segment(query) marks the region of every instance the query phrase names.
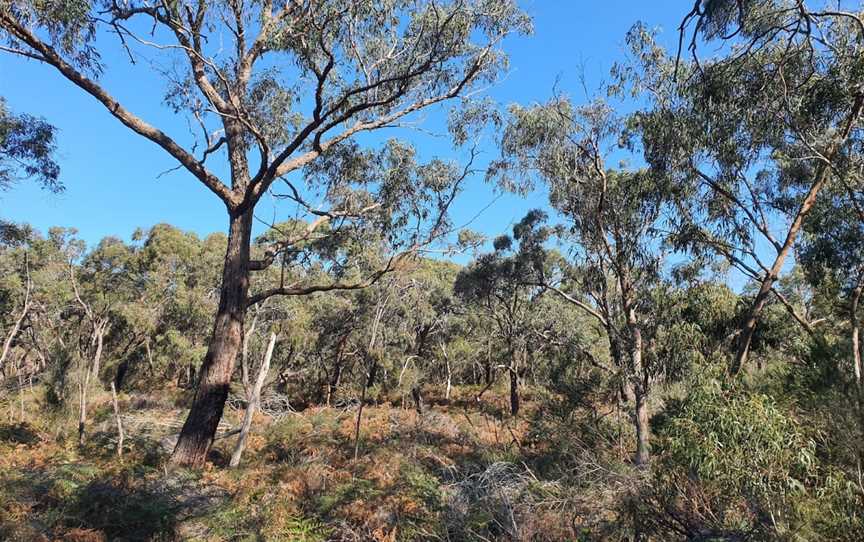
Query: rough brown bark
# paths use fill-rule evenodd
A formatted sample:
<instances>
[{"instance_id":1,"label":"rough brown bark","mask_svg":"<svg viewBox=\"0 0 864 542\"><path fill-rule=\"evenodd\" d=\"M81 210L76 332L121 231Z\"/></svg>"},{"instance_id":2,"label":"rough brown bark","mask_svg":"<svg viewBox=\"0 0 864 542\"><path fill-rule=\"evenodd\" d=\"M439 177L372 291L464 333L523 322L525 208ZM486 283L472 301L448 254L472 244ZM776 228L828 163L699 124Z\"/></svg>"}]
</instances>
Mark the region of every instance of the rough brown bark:
<instances>
[{"instance_id":1,"label":"rough brown bark","mask_svg":"<svg viewBox=\"0 0 864 542\"><path fill-rule=\"evenodd\" d=\"M227 248L223 272L219 306L207 353L199 373L196 394L172 455L171 462L176 465L199 467L204 463L215 436L228 394L230 381L243 338L243 323L246 310L249 285L249 269L252 211L248 210L231 217Z\"/></svg>"},{"instance_id":2,"label":"rough brown bark","mask_svg":"<svg viewBox=\"0 0 864 542\"><path fill-rule=\"evenodd\" d=\"M518 387L519 383L518 375L515 369L511 367L509 371L510 377L510 406L511 414L514 416L518 415L520 407L520 400Z\"/></svg>"},{"instance_id":3,"label":"rough brown bark","mask_svg":"<svg viewBox=\"0 0 864 542\"><path fill-rule=\"evenodd\" d=\"M412 387L411 392L412 398L414 402L415 409L419 416L423 414L423 400L422 395L421 388L419 385Z\"/></svg>"}]
</instances>

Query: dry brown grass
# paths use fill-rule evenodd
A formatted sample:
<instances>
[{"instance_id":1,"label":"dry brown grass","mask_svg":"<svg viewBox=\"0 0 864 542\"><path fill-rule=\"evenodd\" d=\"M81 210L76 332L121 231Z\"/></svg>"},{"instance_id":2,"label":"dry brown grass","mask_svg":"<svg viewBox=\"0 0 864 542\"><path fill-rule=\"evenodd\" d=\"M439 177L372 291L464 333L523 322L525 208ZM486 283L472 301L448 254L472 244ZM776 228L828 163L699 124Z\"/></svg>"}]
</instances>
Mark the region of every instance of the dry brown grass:
<instances>
[{"instance_id":1,"label":"dry brown grass","mask_svg":"<svg viewBox=\"0 0 864 542\"><path fill-rule=\"evenodd\" d=\"M575 538L571 516L562 513L555 482L538 479L527 466L536 451L528 436L534 419L542 414L543 405L529 396L518 419L508 416L506 394L489 390L479 405L474 399L476 391L456 389L448 402L430 389L424 414L390 405L367 405L363 413L359 458L353 459L354 409L314 407L276 419L257 414L240 469L225 468L234 439L217 440L209 466L198 473L166 470L163 440L175 431L183 413L173 398L141 395L121 397L121 407L127 427L127 448L122 462L113 455L113 435L108 403L96 402L93 409L93 429L83 449L36 426L22 426L19 438L0 438L0 490L0 534L24 539L113 540L477 540L566 540ZM153 513L163 514L165 520L139 537L105 521L99 507L114 499L124 499L131 504L111 517L112 521L147 522ZM509 465L511 475L481 498L467 485L482 479L484 471L494 465ZM239 422L242 412L228 410L225 417L225 428ZM454 513L458 498L469 498L465 512ZM501 507L510 507L513 518L504 521Z\"/></svg>"}]
</instances>

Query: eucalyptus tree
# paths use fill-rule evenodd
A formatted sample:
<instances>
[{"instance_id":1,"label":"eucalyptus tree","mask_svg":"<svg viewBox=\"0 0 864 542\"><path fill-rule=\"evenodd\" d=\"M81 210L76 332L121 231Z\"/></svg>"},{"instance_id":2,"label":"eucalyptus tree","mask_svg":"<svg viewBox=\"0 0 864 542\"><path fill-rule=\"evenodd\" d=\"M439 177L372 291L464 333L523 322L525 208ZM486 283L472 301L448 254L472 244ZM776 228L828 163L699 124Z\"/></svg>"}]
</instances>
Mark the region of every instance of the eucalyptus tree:
<instances>
[{"instance_id":1,"label":"eucalyptus tree","mask_svg":"<svg viewBox=\"0 0 864 542\"><path fill-rule=\"evenodd\" d=\"M47 238L26 225L16 225L17 239L3 239L0 245L0 324L3 342L0 357L0 380L5 380L14 371L21 387L25 381L34 382L44 378L46 372L55 369L57 353L65 351L73 326L64 321L64 317L74 305L69 279L69 260L70 246L76 243L73 236L58 229L52 229Z\"/></svg>"},{"instance_id":2,"label":"eucalyptus tree","mask_svg":"<svg viewBox=\"0 0 864 542\"><path fill-rule=\"evenodd\" d=\"M651 42L635 48L645 67L640 83L652 92L654 110L640 120L646 143L646 157L656 171L663 171L692 190L690 204L682 207L682 243L721 255L759 285L748 314L744 318L730 370L735 375L747 361L758 321L780 275L788 268L787 261L804 222L826 186L836 183L835 168L860 150L861 115L864 104L864 22L859 14L836 7L815 8L803 0L789 1L742 2L730 0L698 0L681 25L681 45L687 43L688 60L680 46L677 58L664 54ZM708 60L698 58L699 45L716 41L725 43L724 56ZM680 82L670 93L669 80Z\"/></svg>"},{"instance_id":3,"label":"eucalyptus tree","mask_svg":"<svg viewBox=\"0 0 864 542\"><path fill-rule=\"evenodd\" d=\"M5 362L19 333L33 306L33 281L31 275L30 257L27 250L14 250L13 246L3 247L1 264L3 269L2 278L0 285L0 303L2 307L0 324L3 330L3 341L0 353L0 378L5 378L6 368Z\"/></svg>"},{"instance_id":4,"label":"eucalyptus tree","mask_svg":"<svg viewBox=\"0 0 864 542\"><path fill-rule=\"evenodd\" d=\"M38 182L43 188L55 193L63 191L63 186L59 179L60 169L55 160L56 148L56 131L54 127L42 119L26 114L15 114L8 107L4 98L0 95L0 192L8 190L19 180L32 179ZM19 226L0 217L0 241L15 240L20 242L25 241L29 234Z\"/></svg>"},{"instance_id":5,"label":"eucalyptus tree","mask_svg":"<svg viewBox=\"0 0 864 542\"><path fill-rule=\"evenodd\" d=\"M220 278L219 267L225 251L226 239L223 234L212 234L203 239L192 233L183 231L166 224L158 224L147 230L139 230L134 233L135 257L133 272L141 283L139 297L124 306L122 323L129 343L127 362L118 368L118 378L128 370L143 381L159 378L176 378L178 385L194 386L194 379L206 350L208 331L217 308Z\"/></svg>"},{"instance_id":6,"label":"eucalyptus tree","mask_svg":"<svg viewBox=\"0 0 864 542\"><path fill-rule=\"evenodd\" d=\"M495 334L504 352L502 367L509 374L510 388L510 407L512 415L517 415L520 408L520 381L525 373L529 356L529 346L538 318L539 301L546 291L536 280L537 275L547 263L544 258L545 254L537 245L539 236L535 226L546 217L541 211L532 211L513 228L513 236L503 235L495 239L493 252L480 255L457 275L453 290L463 301L477 307L494 322Z\"/></svg>"},{"instance_id":7,"label":"eucalyptus tree","mask_svg":"<svg viewBox=\"0 0 864 542\"><path fill-rule=\"evenodd\" d=\"M69 261L69 279L73 295L78 330L77 349L74 356L79 369L79 414L78 433L79 443L83 442L87 417L88 396L91 380L100 378L103 359L124 339L116 335L110 336L111 329L121 317L123 309L139 297L141 282L136 280L135 267L135 255L133 249L121 240L113 237L106 237L89 253L77 255L81 262Z\"/></svg>"},{"instance_id":8,"label":"eucalyptus tree","mask_svg":"<svg viewBox=\"0 0 864 542\"><path fill-rule=\"evenodd\" d=\"M256 260L249 254L255 206L277 181L284 184L284 195L312 225L312 229L333 221L374 223L390 241L394 255L405 254L442 233L437 215L445 212L448 203L458 182L439 168L433 173L405 160L411 149L404 145L387 145L382 163L361 148L355 136L408 122L413 113L470 93L493 80L507 64L499 45L506 35L530 31L530 21L511 0L458 0L446 3L423 0L356 1L339 0L272 2L198 1L41 3L27 0L4 0L0 5L0 30L6 42L2 51L41 62L100 103L128 129L159 146L225 205L229 227L219 306L194 401L172 457L177 464L200 465L205 459L221 416L242 335L244 317L248 306L267 295L249 293L250 273L268 267L280 252L293 249L295 238L285 238ZM197 144L188 146L131 111L99 81L103 58L123 58L124 53L130 62L172 64L165 77L167 102L196 126ZM366 285L379 276L375 274L324 284L289 284L272 290L273 294L296 294ZM216 175L217 159L230 170L224 180ZM414 219L426 225L418 232L404 229ZM105 43L109 33L119 37L111 50ZM297 175L305 170L305 184Z\"/></svg>"},{"instance_id":9,"label":"eucalyptus tree","mask_svg":"<svg viewBox=\"0 0 864 542\"><path fill-rule=\"evenodd\" d=\"M666 212L678 197L675 188L648 170L611 170L606 162L611 153L627 153L635 143L629 140L629 119L620 118L608 103L599 100L577 107L564 97L556 97L547 103L526 107L513 105L501 139L501 157L490 170L490 175L507 188L524 191L540 185L548 188L551 205L562 223L553 231L568 248L568 265L555 265L534 279L595 319L606 332L614 367L609 368L621 376L623 392L633 405L638 442L636 460L639 464L647 463L649 456L649 426L648 397L655 367L645 361L645 329L651 290L661 281L665 255L664 223Z\"/></svg>"},{"instance_id":10,"label":"eucalyptus tree","mask_svg":"<svg viewBox=\"0 0 864 542\"><path fill-rule=\"evenodd\" d=\"M43 187L55 192L62 191L63 186L59 181L60 169L54 158L56 147L56 137L55 128L44 120L27 114L14 114L7 106L5 99L0 96L0 191L9 189L14 182L24 179L34 179Z\"/></svg>"},{"instance_id":11,"label":"eucalyptus tree","mask_svg":"<svg viewBox=\"0 0 864 542\"><path fill-rule=\"evenodd\" d=\"M447 347L450 337L450 322L454 314L453 286L459 267L451 262L422 258L414 266L400 274L405 294L392 304L392 322L388 326L395 336L389 340L399 351L393 353L403 359L397 384L403 389L409 389L418 411L422 411L422 384L440 368L445 384L445 398L449 399L452 380L452 367Z\"/></svg>"},{"instance_id":12,"label":"eucalyptus tree","mask_svg":"<svg viewBox=\"0 0 864 542\"><path fill-rule=\"evenodd\" d=\"M798 258L810 282L823 294L836 303L836 307L828 307L829 324L840 332L847 333L853 378L860 412L864 417L864 377L862 373L861 335L859 314L864 286L864 180L861 173L861 159L850 167L835 170L839 181L827 188L804 223L804 232L798 243Z\"/></svg>"}]
</instances>

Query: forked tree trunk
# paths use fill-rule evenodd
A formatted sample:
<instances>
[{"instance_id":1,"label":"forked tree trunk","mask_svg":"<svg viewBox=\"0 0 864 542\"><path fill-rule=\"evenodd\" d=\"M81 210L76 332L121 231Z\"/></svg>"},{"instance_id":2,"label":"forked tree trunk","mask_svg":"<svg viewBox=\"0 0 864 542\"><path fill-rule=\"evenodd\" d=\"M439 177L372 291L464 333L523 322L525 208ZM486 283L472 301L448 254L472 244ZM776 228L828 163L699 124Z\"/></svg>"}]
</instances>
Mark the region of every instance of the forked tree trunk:
<instances>
[{"instance_id":1,"label":"forked tree trunk","mask_svg":"<svg viewBox=\"0 0 864 542\"><path fill-rule=\"evenodd\" d=\"M112 381L111 386L112 402L118 433L118 441L116 451L118 457L122 457L125 435L120 414L118 401L115 384Z\"/></svg>"},{"instance_id":2,"label":"forked tree trunk","mask_svg":"<svg viewBox=\"0 0 864 542\"><path fill-rule=\"evenodd\" d=\"M442 343L441 346L442 351L445 361L446 376L446 380L445 399L449 401L451 392L452 384L452 370L449 357L446 349L446 345Z\"/></svg>"},{"instance_id":3,"label":"forked tree trunk","mask_svg":"<svg viewBox=\"0 0 864 542\"><path fill-rule=\"evenodd\" d=\"M243 338L243 328L249 285L249 267L252 212L248 210L241 214L231 217L227 248L223 271L219 305L207 353L198 376L198 383L194 399L171 458L172 464L196 467L203 465L215 436L228 394L230 381Z\"/></svg>"},{"instance_id":4,"label":"forked tree trunk","mask_svg":"<svg viewBox=\"0 0 864 542\"><path fill-rule=\"evenodd\" d=\"M261 391L265 382L269 369L277 337L276 332L271 332L267 348L253 387L249 391L248 401L243 420L241 425L239 437L229 463L229 467L235 467L239 465L243 452L245 448L254 415L258 408L260 403Z\"/></svg>"},{"instance_id":5,"label":"forked tree trunk","mask_svg":"<svg viewBox=\"0 0 864 542\"><path fill-rule=\"evenodd\" d=\"M87 415L88 389L89 389L91 375L95 373L93 368L99 366L102 354L104 334L105 329L102 325L94 329L94 336L92 342L95 342L95 351L93 359L89 367L85 367L79 383L79 409L78 432L78 441L79 445L83 445L85 438Z\"/></svg>"}]
</instances>

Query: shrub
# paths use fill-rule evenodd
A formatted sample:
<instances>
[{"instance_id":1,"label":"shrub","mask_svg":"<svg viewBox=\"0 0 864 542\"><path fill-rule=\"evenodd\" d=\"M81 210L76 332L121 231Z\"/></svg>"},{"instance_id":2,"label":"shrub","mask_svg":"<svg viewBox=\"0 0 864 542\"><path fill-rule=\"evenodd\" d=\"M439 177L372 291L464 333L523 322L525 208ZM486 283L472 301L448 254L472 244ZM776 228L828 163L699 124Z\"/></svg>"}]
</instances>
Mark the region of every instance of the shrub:
<instances>
[{"instance_id":1,"label":"shrub","mask_svg":"<svg viewBox=\"0 0 864 542\"><path fill-rule=\"evenodd\" d=\"M688 538L797 539L808 532L823 540L829 533L839 533L855 521L845 517L820 517L819 508L849 509L840 505L852 498L840 472L827 473L817 459L815 439L790 409L783 409L771 396L737 388L723 388L716 380L706 380L697 384L688 396L670 408L658 431L657 456L650 485L634 502L638 524L670 536L677 534Z\"/></svg>"}]
</instances>

